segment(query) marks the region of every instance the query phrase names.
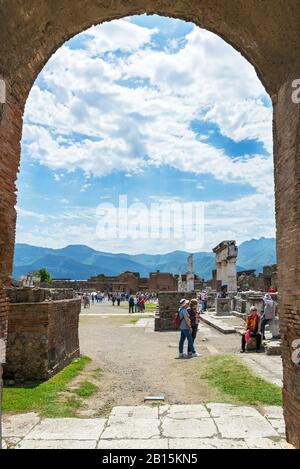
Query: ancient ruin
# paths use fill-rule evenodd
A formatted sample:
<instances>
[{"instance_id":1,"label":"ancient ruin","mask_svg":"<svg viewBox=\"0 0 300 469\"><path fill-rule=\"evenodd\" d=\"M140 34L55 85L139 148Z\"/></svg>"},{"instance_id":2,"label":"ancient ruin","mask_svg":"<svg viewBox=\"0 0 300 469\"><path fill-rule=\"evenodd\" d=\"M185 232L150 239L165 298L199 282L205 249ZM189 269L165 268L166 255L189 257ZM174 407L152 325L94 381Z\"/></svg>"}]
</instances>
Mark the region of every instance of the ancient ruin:
<instances>
[{"instance_id":1,"label":"ancient ruin","mask_svg":"<svg viewBox=\"0 0 300 469\"><path fill-rule=\"evenodd\" d=\"M80 299L74 299L72 290L63 290L32 288L9 288L5 290L10 302L9 312L6 362L4 368L4 378L19 383L25 381L44 381L59 371L74 359L78 357L80 352L79 347L78 327L81 304Z\"/></svg>"},{"instance_id":2,"label":"ancient ruin","mask_svg":"<svg viewBox=\"0 0 300 469\"><path fill-rule=\"evenodd\" d=\"M298 0L269 0L262 2L256 0L224 2L213 0L170 1L166 0L133 0L129 2L118 0L113 2L84 0L78 3L70 0L29 1L12 0L0 3L0 15L1 19L0 40L2 51L0 62L0 78L5 84L6 93L5 102L1 104L0 121L0 294L0 344L7 340L7 323L9 311L9 301L4 287L11 274L15 239L16 213L16 189L15 184L20 162L20 143L23 123L22 118L27 97L38 74L55 50L69 38L95 24L132 14L153 13L185 19L216 33L242 54L252 64L271 98L273 105L276 218L278 287L279 293L280 329L282 337L282 353L284 369L284 413L287 429L287 440L300 448L300 379L299 364L292 360L295 341L300 339L300 308L299 304L300 262L299 232L300 228L300 193L299 174L300 160L299 137L299 104L292 99L293 81L300 78L299 38L300 34L300 11Z\"/></svg>"},{"instance_id":3,"label":"ancient ruin","mask_svg":"<svg viewBox=\"0 0 300 469\"><path fill-rule=\"evenodd\" d=\"M238 253L238 249L235 241L222 241L219 245L214 248L213 251L216 255L217 275L217 281L219 286L227 285L228 292L233 293L237 291L237 278L236 261Z\"/></svg>"}]
</instances>

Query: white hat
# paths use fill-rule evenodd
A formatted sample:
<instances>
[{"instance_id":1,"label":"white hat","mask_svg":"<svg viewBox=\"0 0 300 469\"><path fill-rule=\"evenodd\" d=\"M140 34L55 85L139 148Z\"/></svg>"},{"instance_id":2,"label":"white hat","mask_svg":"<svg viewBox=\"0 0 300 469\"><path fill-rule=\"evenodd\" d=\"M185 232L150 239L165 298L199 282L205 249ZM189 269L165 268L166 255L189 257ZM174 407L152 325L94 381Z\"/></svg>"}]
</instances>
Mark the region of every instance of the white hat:
<instances>
[{"instance_id":1,"label":"white hat","mask_svg":"<svg viewBox=\"0 0 300 469\"><path fill-rule=\"evenodd\" d=\"M250 311L257 311L257 306L256 308L253 304L253 306L251 306Z\"/></svg>"},{"instance_id":2,"label":"white hat","mask_svg":"<svg viewBox=\"0 0 300 469\"><path fill-rule=\"evenodd\" d=\"M183 299L180 300L180 304L181 306L189 303L189 301L183 298Z\"/></svg>"}]
</instances>

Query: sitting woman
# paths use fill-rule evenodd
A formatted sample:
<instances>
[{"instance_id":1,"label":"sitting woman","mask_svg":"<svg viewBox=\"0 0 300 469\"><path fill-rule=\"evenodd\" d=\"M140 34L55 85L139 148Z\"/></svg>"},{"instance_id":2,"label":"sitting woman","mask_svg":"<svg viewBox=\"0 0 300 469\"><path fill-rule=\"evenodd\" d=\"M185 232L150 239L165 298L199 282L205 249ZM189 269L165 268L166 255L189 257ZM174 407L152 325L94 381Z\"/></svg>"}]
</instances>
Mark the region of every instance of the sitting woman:
<instances>
[{"instance_id":1,"label":"sitting woman","mask_svg":"<svg viewBox=\"0 0 300 469\"><path fill-rule=\"evenodd\" d=\"M246 330L242 337L242 346L241 353L245 353L246 343L248 343L252 337L256 339L256 352L259 353L261 346L261 337L262 319L260 314L258 314L257 309L254 305L250 309L250 313L247 318L246 325Z\"/></svg>"}]
</instances>

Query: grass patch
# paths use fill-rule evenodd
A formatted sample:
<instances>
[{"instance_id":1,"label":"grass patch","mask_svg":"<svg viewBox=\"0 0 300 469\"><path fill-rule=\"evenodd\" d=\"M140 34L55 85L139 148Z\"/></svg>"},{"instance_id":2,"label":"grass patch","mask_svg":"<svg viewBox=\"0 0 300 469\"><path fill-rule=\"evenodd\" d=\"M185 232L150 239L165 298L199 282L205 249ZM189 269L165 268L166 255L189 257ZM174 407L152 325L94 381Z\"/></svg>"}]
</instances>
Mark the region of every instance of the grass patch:
<instances>
[{"instance_id":1,"label":"grass patch","mask_svg":"<svg viewBox=\"0 0 300 469\"><path fill-rule=\"evenodd\" d=\"M80 383L78 388L71 389L71 392L76 394L81 397L89 397L93 395L98 392L98 387L94 384L88 381L84 381Z\"/></svg>"},{"instance_id":2,"label":"grass patch","mask_svg":"<svg viewBox=\"0 0 300 469\"><path fill-rule=\"evenodd\" d=\"M250 405L257 405L261 404L268 405L275 405L282 406L282 391L277 385L270 383L256 375L238 358L233 355L227 355L214 356L204 359L199 362L200 368L200 377L208 382L209 386L232 398L238 403L242 403Z\"/></svg>"},{"instance_id":3,"label":"grass patch","mask_svg":"<svg viewBox=\"0 0 300 469\"><path fill-rule=\"evenodd\" d=\"M51 418L58 417L73 417L76 415L75 411L81 404L78 399L71 397L64 398L59 394L68 391L68 385L72 379L78 376L84 369L87 364L91 362L91 359L87 357L82 357L75 360L62 371L46 382L38 383L26 384L20 387L5 387L3 391L3 411L13 413L21 413L34 411L40 413L42 416Z\"/></svg>"},{"instance_id":4,"label":"grass patch","mask_svg":"<svg viewBox=\"0 0 300 469\"><path fill-rule=\"evenodd\" d=\"M149 302L148 301L145 305L145 312L152 313L156 311L157 303ZM121 303L120 307L124 309L128 309L129 311L129 307L128 303Z\"/></svg>"}]
</instances>

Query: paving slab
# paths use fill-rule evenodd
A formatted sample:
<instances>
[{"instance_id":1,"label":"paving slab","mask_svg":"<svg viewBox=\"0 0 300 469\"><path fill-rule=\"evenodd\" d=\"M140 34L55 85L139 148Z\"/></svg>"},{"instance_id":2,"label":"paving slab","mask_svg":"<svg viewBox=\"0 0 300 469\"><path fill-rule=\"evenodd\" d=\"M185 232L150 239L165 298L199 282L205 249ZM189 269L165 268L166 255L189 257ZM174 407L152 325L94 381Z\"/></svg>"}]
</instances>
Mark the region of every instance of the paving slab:
<instances>
[{"instance_id":1,"label":"paving slab","mask_svg":"<svg viewBox=\"0 0 300 469\"><path fill-rule=\"evenodd\" d=\"M168 439L135 439L113 440L106 440L100 439L97 448L102 450L111 449L168 449L169 447L168 443Z\"/></svg>"},{"instance_id":2,"label":"paving slab","mask_svg":"<svg viewBox=\"0 0 300 469\"><path fill-rule=\"evenodd\" d=\"M209 412L204 405L172 405L163 411L165 417L173 418L178 419L189 419L191 418L195 419L210 418Z\"/></svg>"},{"instance_id":3,"label":"paving slab","mask_svg":"<svg viewBox=\"0 0 300 469\"><path fill-rule=\"evenodd\" d=\"M284 417L283 412L283 408L279 406L265 406L263 407L264 415L267 419L283 419Z\"/></svg>"},{"instance_id":4,"label":"paving slab","mask_svg":"<svg viewBox=\"0 0 300 469\"><path fill-rule=\"evenodd\" d=\"M279 437L279 435L265 418L259 414L258 416L230 415L232 416L227 415L223 417L215 417L214 420L216 424L220 434L222 438L235 439L251 438L272 437Z\"/></svg>"},{"instance_id":5,"label":"paving slab","mask_svg":"<svg viewBox=\"0 0 300 469\"><path fill-rule=\"evenodd\" d=\"M255 437L253 438L246 438L245 441L246 444L249 449L283 449L282 441L275 441L271 439L267 438L259 438Z\"/></svg>"},{"instance_id":6,"label":"paving slab","mask_svg":"<svg viewBox=\"0 0 300 469\"><path fill-rule=\"evenodd\" d=\"M145 406L142 405L138 406L117 406L113 408L111 413L111 417L130 417L134 418L153 419L158 418L158 407L152 407L144 405Z\"/></svg>"},{"instance_id":7,"label":"paving slab","mask_svg":"<svg viewBox=\"0 0 300 469\"><path fill-rule=\"evenodd\" d=\"M246 449L248 448L245 442L243 441L225 439L213 438L196 438L184 439L169 439L169 448L172 449Z\"/></svg>"},{"instance_id":8,"label":"paving slab","mask_svg":"<svg viewBox=\"0 0 300 469\"><path fill-rule=\"evenodd\" d=\"M166 417L162 417L162 433L164 437L173 438L193 438L197 437L199 438L212 437L217 435L217 429L214 423L213 419L209 418L197 419L192 418L186 419L179 419Z\"/></svg>"},{"instance_id":9,"label":"paving slab","mask_svg":"<svg viewBox=\"0 0 300 469\"><path fill-rule=\"evenodd\" d=\"M116 416L109 419L107 428L105 430L101 438L104 439L139 439L158 438L160 435L159 427L160 423L159 419L137 418Z\"/></svg>"},{"instance_id":10,"label":"paving slab","mask_svg":"<svg viewBox=\"0 0 300 469\"><path fill-rule=\"evenodd\" d=\"M239 406L231 404L213 403L207 404L207 408L208 408L212 417L230 417L235 416L260 417L261 415L255 408L248 406Z\"/></svg>"},{"instance_id":11,"label":"paving slab","mask_svg":"<svg viewBox=\"0 0 300 469\"><path fill-rule=\"evenodd\" d=\"M24 414L20 414L8 416L3 417L2 429L3 437L6 438L12 438L19 437L21 438L25 436L39 423L40 419L37 413L28 413Z\"/></svg>"},{"instance_id":12,"label":"paving slab","mask_svg":"<svg viewBox=\"0 0 300 469\"><path fill-rule=\"evenodd\" d=\"M21 441L20 438L4 438L2 442L2 449L8 449L15 448L20 441Z\"/></svg>"},{"instance_id":13,"label":"paving slab","mask_svg":"<svg viewBox=\"0 0 300 469\"><path fill-rule=\"evenodd\" d=\"M284 419L268 419L269 422L276 431L282 435L285 435L286 433L286 428Z\"/></svg>"},{"instance_id":14,"label":"paving slab","mask_svg":"<svg viewBox=\"0 0 300 469\"><path fill-rule=\"evenodd\" d=\"M97 441L95 440L27 440L25 439L19 443L16 447L16 449L96 449Z\"/></svg>"},{"instance_id":15,"label":"paving slab","mask_svg":"<svg viewBox=\"0 0 300 469\"><path fill-rule=\"evenodd\" d=\"M28 440L98 440L102 433L107 420L105 419L80 419L74 418L66 419L60 418L62 419L44 419L31 431L24 437Z\"/></svg>"}]
</instances>

